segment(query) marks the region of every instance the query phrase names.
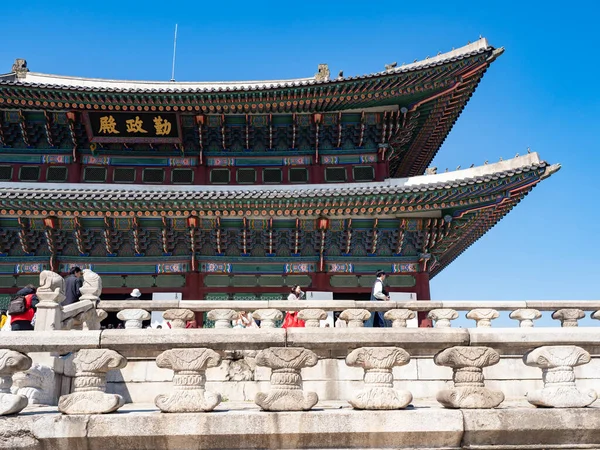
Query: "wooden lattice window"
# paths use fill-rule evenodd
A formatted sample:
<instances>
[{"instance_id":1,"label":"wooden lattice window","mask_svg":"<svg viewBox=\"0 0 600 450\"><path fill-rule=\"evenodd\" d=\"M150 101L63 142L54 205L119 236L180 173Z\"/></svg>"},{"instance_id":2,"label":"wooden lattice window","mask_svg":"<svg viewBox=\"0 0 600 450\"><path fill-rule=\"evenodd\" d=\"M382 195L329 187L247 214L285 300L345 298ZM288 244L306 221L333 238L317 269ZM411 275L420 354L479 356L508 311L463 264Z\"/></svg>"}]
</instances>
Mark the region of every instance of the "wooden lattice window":
<instances>
[{"instance_id":1,"label":"wooden lattice window","mask_svg":"<svg viewBox=\"0 0 600 450\"><path fill-rule=\"evenodd\" d=\"M353 177L355 181L373 181L375 177L374 170L373 166L358 166L353 168Z\"/></svg>"},{"instance_id":2,"label":"wooden lattice window","mask_svg":"<svg viewBox=\"0 0 600 450\"><path fill-rule=\"evenodd\" d=\"M193 169L173 169L171 176L171 182L174 184L192 184L194 179L194 173Z\"/></svg>"},{"instance_id":3,"label":"wooden lattice window","mask_svg":"<svg viewBox=\"0 0 600 450\"><path fill-rule=\"evenodd\" d=\"M63 182L67 180L68 169L64 166L52 166L47 168L46 181L51 182Z\"/></svg>"},{"instance_id":4,"label":"wooden lattice window","mask_svg":"<svg viewBox=\"0 0 600 450\"><path fill-rule=\"evenodd\" d=\"M104 167L86 167L84 170L84 178L83 176L85 182L105 182L107 175L107 169Z\"/></svg>"},{"instance_id":5,"label":"wooden lattice window","mask_svg":"<svg viewBox=\"0 0 600 450\"><path fill-rule=\"evenodd\" d=\"M282 182L282 170L279 168L269 168L263 170L263 182L266 183L270 183L277 184Z\"/></svg>"},{"instance_id":6,"label":"wooden lattice window","mask_svg":"<svg viewBox=\"0 0 600 450\"><path fill-rule=\"evenodd\" d=\"M21 166L19 173L19 179L22 181L38 181L40 174L40 166Z\"/></svg>"},{"instance_id":7,"label":"wooden lattice window","mask_svg":"<svg viewBox=\"0 0 600 450\"><path fill-rule=\"evenodd\" d=\"M256 181L256 170L254 169L238 169L237 172L237 182L241 184L248 184L255 183Z\"/></svg>"},{"instance_id":8,"label":"wooden lattice window","mask_svg":"<svg viewBox=\"0 0 600 450\"><path fill-rule=\"evenodd\" d=\"M329 167L325 169L325 180L328 182L346 182L346 168L342 167Z\"/></svg>"},{"instance_id":9,"label":"wooden lattice window","mask_svg":"<svg viewBox=\"0 0 600 450\"><path fill-rule=\"evenodd\" d=\"M290 168L289 171L289 181L292 183L307 183L309 178L308 174L308 170L305 168Z\"/></svg>"},{"instance_id":10,"label":"wooden lattice window","mask_svg":"<svg viewBox=\"0 0 600 450\"><path fill-rule=\"evenodd\" d=\"M229 169L212 169L210 173L210 179L211 183L218 184L226 184L230 182L230 173Z\"/></svg>"},{"instance_id":11,"label":"wooden lattice window","mask_svg":"<svg viewBox=\"0 0 600 450\"><path fill-rule=\"evenodd\" d=\"M136 168L126 168L120 167L114 169L113 176L113 181L116 183L134 183L136 179Z\"/></svg>"},{"instance_id":12,"label":"wooden lattice window","mask_svg":"<svg viewBox=\"0 0 600 450\"><path fill-rule=\"evenodd\" d=\"M0 181L10 181L12 180L12 176L13 170L12 166L0 166Z\"/></svg>"},{"instance_id":13,"label":"wooden lattice window","mask_svg":"<svg viewBox=\"0 0 600 450\"><path fill-rule=\"evenodd\" d=\"M164 182L164 169L160 168L148 168L143 170L142 179L144 183L160 183Z\"/></svg>"}]
</instances>

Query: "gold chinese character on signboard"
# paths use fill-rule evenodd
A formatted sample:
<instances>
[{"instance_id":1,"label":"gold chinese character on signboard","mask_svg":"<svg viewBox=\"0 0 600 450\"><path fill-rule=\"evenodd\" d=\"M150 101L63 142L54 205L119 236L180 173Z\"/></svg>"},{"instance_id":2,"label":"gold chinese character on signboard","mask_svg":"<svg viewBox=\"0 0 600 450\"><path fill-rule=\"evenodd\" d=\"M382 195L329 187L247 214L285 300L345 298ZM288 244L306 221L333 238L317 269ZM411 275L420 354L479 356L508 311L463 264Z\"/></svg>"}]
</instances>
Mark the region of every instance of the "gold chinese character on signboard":
<instances>
[{"instance_id":1,"label":"gold chinese character on signboard","mask_svg":"<svg viewBox=\"0 0 600 450\"><path fill-rule=\"evenodd\" d=\"M163 135L168 135L170 134L172 125L169 121L158 116L153 119L155 126L154 124L156 131L156 135L160 136Z\"/></svg>"},{"instance_id":2,"label":"gold chinese character on signboard","mask_svg":"<svg viewBox=\"0 0 600 450\"><path fill-rule=\"evenodd\" d=\"M140 116L136 116L135 119L132 119L126 120L127 128L127 132L132 133L147 133L147 131L142 128L143 126L143 121L138 117Z\"/></svg>"},{"instance_id":3,"label":"gold chinese character on signboard","mask_svg":"<svg viewBox=\"0 0 600 450\"><path fill-rule=\"evenodd\" d=\"M112 115L108 116L105 116L100 118L100 127L98 132L106 134L106 133L119 134L119 131L116 130L116 123Z\"/></svg>"}]
</instances>

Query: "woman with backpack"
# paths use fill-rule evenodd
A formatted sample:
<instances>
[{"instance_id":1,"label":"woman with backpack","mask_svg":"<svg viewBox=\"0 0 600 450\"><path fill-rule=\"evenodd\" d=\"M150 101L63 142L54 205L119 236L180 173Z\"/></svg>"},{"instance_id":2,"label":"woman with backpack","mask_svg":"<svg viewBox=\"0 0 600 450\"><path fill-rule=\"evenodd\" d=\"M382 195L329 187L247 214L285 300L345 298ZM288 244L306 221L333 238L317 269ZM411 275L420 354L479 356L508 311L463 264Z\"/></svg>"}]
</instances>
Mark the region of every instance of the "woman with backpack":
<instances>
[{"instance_id":1,"label":"woman with backpack","mask_svg":"<svg viewBox=\"0 0 600 450\"><path fill-rule=\"evenodd\" d=\"M12 331L23 331L34 330L32 323L39 301L36 295L35 296L36 288L32 285L27 285L16 293L9 305L8 312L10 316Z\"/></svg>"}]
</instances>

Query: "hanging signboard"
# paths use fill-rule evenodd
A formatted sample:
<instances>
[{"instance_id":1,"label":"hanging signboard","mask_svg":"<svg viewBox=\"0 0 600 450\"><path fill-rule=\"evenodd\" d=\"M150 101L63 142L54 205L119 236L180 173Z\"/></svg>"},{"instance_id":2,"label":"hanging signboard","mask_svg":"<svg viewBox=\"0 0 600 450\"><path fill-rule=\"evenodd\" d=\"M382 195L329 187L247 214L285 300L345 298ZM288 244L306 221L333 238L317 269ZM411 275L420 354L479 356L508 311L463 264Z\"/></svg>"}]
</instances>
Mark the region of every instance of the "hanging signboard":
<instances>
[{"instance_id":1,"label":"hanging signboard","mask_svg":"<svg viewBox=\"0 0 600 450\"><path fill-rule=\"evenodd\" d=\"M104 112L87 112L83 114L87 133L90 142L107 143L181 143L181 132L178 115L174 113L154 112L150 113L102 111Z\"/></svg>"}]
</instances>

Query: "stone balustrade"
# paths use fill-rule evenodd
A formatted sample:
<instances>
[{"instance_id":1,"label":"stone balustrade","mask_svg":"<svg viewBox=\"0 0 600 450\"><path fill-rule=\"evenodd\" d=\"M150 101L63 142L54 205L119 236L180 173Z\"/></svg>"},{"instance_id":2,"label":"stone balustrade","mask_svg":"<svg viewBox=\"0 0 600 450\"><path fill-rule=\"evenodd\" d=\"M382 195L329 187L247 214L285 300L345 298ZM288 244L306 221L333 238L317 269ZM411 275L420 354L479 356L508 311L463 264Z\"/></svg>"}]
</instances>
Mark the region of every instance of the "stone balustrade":
<instances>
[{"instance_id":1,"label":"stone balustrade","mask_svg":"<svg viewBox=\"0 0 600 450\"><path fill-rule=\"evenodd\" d=\"M144 330L132 328L120 330L49 331L6 333L0 344L0 415L11 415L14 426L39 426L49 413L53 424L63 423L60 414L69 416L69 424L79 423L78 415L83 415L90 424L97 420L110 421L110 434L116 442L122 442L120 436L133 436L136 429L150 430L161 426L169 445L156 448L186 448L193 445L187 441L173 442L171 416L179 417L179 424L201 420L177 413L205 414L207 424L223 414L208 418L214 409L224 412L235 407L228 402L222 384L207 383L207 370L218 370L232 351L252 355L258 370L268 370L265 381L256 381L255 406L272 414L284 414L274 419L283 424L295 420L287 413L308 414L315 408L327 410L313 412L329 423L329 429L345 433L363 429L348 416L347 408L368 412L363 421L376 420L385 431L393 423L403 423L403 430L396 441L406 443L408 430L421 430L429 448L448 447L448 434L432 435L453 421L452 411L460 408L460 434L467 437L466 426L484 427L488 434L480 439L507 439L510 427L530 427L540 420L564 432L567 423L576 423L579 430L598 422L597 408L584 408L594 402L600 389L600 376L580 382L578 368L592 364L594 357L600 354L600 329L589 327L493 329L485 326L468 329L453 328L409 329L398 327L375 329L361 327L328 329L323 328L201 329ZM26 397L11 392L11 375L29 368L31 361L28 355L42 351L70 354L65 360L65 374L72 379L73 392L62 393L57 407L46 408L38 418L35 409L28 409L28 414L15 416L27 405ZM125 429L109 419L96 419L128 408L125 397L108 388L107 380L141 360L153 364L156 371L170 371L169 382L155 385L150 389L160 413L134 404L135 415L118 415L129 427ZM323 401L313 383L306 383L305 378L318 363L333 358L353 370L361 370L364 374L351 390L334 391L337 410L327 409L331 400ZM507 383L520 384L523 380L513 379L517 366L537 374L537 379L521 398L531 408L514 407L514 389L511 384L488 386L489 370L498 365L506 357L514 369L504 372ZM428 392L413 392L414 384L403 375L414 359L430 374L446 370L452 372L451 381L430 385ZM250 420L266 434L270 428L252 412L251 404L234 412ZM42 441L61 432L63 425L35 435ZM329 371L330 383L341 383L342 372ZM261 441L260 448L286 448L280 443ZM230 430L235 416L228 416L219 427ZM199 448L222 448L228 444L222 441L212 447L205 443L215 428ZM319 433L308 431L322 448L334 448L323 444ZM511 442L531 444L521 433L518 441L513 435ZM369 447L368 441L352 441L352 446ZM438 426L416 427L414 420ZM586 434L585 443L595 442L596 436ZM470 409L477 409L477 415L467 415ZM312 320L321 317L320 313L311 314ZM254 428L246 431L252 436L257 432ZM378 416L383 409L389 416ZM301 416L310 421L312 416Z\"/></svg>"},{"instance_id":2,"label":"stone balustrade","mask_svg":"<svg viewBox=\"0 0 600 450\"><path fill-rule=\"evenodd\" d=\"M286 311L300 311L299 318L307 321L307 327L317 327L326 314L332 311L341 312L340 317L350 327L362 327L370 314L385 312L384 317L392 322L392 327L407 327L407 321L414 318L418 312L425 312L437 328L452 327L452 322L462 315L468 319L474 320L477 328L493 327L493 321L497 319L502 311L507 311L509 318L517 322L521 328L533 327L535 321L542 317L542 311L551 311L553 319L560 321L562 327L576 327L581 319L589 315L593 319L600 319L600 301L446 301L378 302L345 300L327 301L207 301L101 301L97 306L103 310L121 312L125 310L163 311L170 317L174 317L175 311L187 311L184 316L193 319L193 312L206 312L209 319L215 321L215 328L232 326L230 321L237 317L236 311L252 311L255 318L264 322L261 328L273 327L282 318Z\"/></svg>"}]
</instances>

